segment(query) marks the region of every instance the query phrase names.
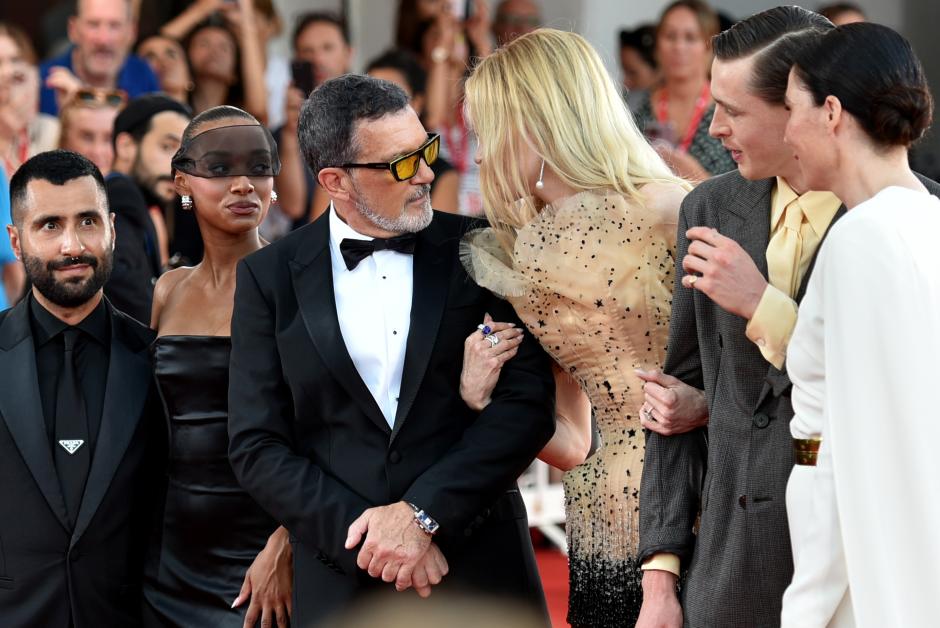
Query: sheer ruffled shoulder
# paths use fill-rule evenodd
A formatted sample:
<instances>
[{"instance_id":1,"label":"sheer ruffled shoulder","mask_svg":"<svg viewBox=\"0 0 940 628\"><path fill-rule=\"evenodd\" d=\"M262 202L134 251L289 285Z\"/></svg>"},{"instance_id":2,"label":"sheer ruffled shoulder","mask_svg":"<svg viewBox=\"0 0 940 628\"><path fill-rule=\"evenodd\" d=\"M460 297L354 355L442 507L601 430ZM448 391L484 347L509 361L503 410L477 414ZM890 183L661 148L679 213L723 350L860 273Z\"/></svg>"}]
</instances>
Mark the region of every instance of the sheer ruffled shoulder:
<instances>
[{"instance_id":1,"label":"sheer ruffled shoulder","mask_svg":"<svg viewBox=\"0 0 940 628\"><path fill-rule=\"evenodd\" d=\"M578 193L544 209L530 222L518 230L511 255L502 248L493 229L478 230L467 235L461 245L461 258L468 273L479 285L507 299L524 296L532 292L551 293L592 308L613 296L615 303L636 285L655 290L661 298L667 299L670 286L659 286L671 272L673 263L670 243L662 234L675 231L673 226L663 230L664 213L634 202L610 190L592 190Z\"/></svg>"},{"instance_id":2,"label":"sheer ruffled shoulder","mask_svg":"<svg viewBox=\"0 0 940 628\"><path fill-rule=\"evenodd\" d=\"M529 285L527 278L515 270L511 258L500 244L492 227L468 232L460 243L459 251L461 262L469 276L480 286L503 298L521 297L527 292Z\"/></svg>"}]
</instances>

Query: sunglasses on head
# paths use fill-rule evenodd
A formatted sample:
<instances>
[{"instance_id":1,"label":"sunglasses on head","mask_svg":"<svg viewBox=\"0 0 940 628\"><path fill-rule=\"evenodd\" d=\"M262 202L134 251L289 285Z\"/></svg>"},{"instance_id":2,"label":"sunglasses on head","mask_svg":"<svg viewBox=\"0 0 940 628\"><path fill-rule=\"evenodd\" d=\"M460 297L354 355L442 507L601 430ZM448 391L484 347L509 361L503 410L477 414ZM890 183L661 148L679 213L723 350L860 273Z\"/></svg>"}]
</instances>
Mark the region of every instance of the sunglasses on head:
<instances>
[{"instance_id":1,"label":"sunglasses on head","mask_svg":"<svg viewBox=\"0 0 940 628\"><path fill-rule=\"evenodd\" d=\"M127 103L127 94L122 90L107 90L87 88L81 88L74 93L73 97L76 102L89 103L98 103L112 107L120 107Z\"/></svg>"},{"instance_id":2,"label":"sunglasses on head","mask_svg":"<svg viewBox=\"0 0 940 628\"><path fill-rule=\"evenodd\" d=\"M435 133L428 133L428 140L418 148L411 152L396 158L389 162L371 163L358 163L343 164L340 168L363 168L385 170L389 170L395 179L400 182L413 178L418 172L422 158L429 167L438 160L440 145L440 135Z\"/></svg>"}]
</instances>

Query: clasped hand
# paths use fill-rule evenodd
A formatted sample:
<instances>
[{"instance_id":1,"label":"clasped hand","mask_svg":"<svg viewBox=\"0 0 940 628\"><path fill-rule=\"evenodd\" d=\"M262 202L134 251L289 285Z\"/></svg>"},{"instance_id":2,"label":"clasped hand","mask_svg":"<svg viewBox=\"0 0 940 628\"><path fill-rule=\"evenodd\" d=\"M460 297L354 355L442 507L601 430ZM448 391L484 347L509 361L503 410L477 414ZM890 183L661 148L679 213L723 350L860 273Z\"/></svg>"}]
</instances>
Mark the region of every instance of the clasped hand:
<instances>
[{"instance_id":1,"label":"clasped hand","mask_svg":"<svg viewBox=\"0 0 940 628\"><path fill-rule=\"evenodd\" d=\"M357 557L357 566L368 572L370 576L395 584L396 590L401 591L413 587L421 597L429 597L432 586L439 584L448 571L448 566L445 558L431 538L416 525L412 508L406 502L398 502L390 505L367 509L349 527L345 548L350 550L363 543Z\"/></svg>"},{"instance_id":2,"label":"clasped hand","mask_svg":"<svg viewBox=\"0 0 940 628\"><path fill-rule=\"evenodd\" d=\"M641 412L641 425L645 428L664 436L683 433L708 425L709 412L704 392L686 384L680 380L657 369L649 371L638 369L634 371L643 382L644 402Z\"/></svg>"}]
</instances>

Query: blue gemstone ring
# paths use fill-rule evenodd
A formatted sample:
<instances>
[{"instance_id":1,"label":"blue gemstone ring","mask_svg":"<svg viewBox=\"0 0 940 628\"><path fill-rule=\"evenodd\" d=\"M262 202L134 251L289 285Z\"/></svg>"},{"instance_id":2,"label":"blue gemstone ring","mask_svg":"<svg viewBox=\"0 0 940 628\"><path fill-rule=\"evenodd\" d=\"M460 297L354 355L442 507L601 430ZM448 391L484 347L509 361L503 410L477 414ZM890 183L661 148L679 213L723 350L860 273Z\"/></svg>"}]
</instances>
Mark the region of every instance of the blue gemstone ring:
<instances>
[{"instance_id":1,"label":"blue gemstone ring","mask_svg":"<svg viewBox=\"0 0 940 628\"><path fill-rule=\"evenodd\" d=\"M487 336L491 334L492 330L489 326L484 324L477 325L477 329L480 330L483 336Z\"/></svg>"}]
</instances>

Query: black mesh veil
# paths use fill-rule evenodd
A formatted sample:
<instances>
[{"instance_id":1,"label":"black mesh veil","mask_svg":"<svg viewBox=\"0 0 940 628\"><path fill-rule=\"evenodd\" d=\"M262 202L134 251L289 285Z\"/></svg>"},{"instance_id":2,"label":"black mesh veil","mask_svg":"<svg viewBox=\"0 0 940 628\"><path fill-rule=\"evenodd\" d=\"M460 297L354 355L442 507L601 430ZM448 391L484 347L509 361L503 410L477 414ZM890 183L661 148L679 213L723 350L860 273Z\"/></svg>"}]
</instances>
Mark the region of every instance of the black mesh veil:
<instances>
[{"instance_id":1,"label":"black mesh veil","mask_svg":"<svg viewBox=\"0 0 940 628\"><path fill-rule=\"evenodd\" d=\"M219 127L200 133L184 143L173 157L172 164L174 169L191 175L206 178L236 176L265 177L279 174L281 166L278 155L276 143L268 130L262 125L251 124Z\"/></svg>"}]
</instances>

